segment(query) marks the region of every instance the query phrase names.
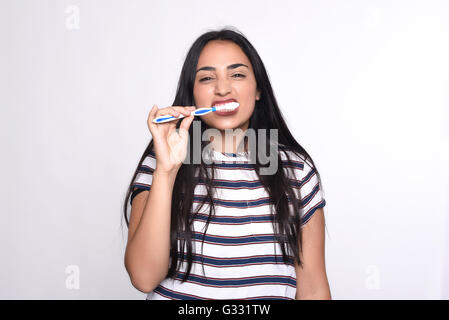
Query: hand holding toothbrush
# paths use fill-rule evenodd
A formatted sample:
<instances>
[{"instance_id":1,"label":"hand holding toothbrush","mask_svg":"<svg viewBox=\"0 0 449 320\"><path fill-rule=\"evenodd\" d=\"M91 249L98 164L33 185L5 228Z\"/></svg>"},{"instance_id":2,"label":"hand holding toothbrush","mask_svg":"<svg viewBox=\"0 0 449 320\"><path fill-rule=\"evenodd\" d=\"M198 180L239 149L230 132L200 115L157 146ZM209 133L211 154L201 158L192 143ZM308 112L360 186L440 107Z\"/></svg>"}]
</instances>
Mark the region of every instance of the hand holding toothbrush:
<instances>
[{"instance_id":1,"label":"hand holding toothbrush","mask_svg":"<svg viewBox=\"0 0 449 320\"><path fill-rule=\"evenodd\" d=\"M188 136L189 136L188 131L194 117L191 113L196 108L193 106L186 107L182 106L172 106L159 109L155 104L149 114L147 122L154 142L154 151L156 155L156 167L155 172L166 174L174 174L175 176L187 154ZM178 132L176 129L176 122L172 121L165 123L155 123L154 118L167 117L169 116L179 119L185 117L181 122Z\"/></svg>"}]
</instances>

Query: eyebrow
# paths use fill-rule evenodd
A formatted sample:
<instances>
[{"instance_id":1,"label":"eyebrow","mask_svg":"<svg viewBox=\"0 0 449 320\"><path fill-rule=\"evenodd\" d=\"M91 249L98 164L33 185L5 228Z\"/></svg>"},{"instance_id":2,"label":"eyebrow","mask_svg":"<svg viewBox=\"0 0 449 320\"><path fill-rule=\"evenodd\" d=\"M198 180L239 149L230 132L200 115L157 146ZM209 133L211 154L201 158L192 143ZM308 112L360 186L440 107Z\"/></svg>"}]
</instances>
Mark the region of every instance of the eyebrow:
<instances>
[{"instance_id":1,"label":"eyebrow","mask_svg":"<svg viewBox=\"0 0 449 320\"><path fill-rule=\"evenodd\" d=\"M228 70L237 68L241 66L243 66L249 69L247 65L240 63L234 63L236 64L232 64L227 67ZM216 69L215 67L209 66L204 66L196 71L196 73L202 70L213 71L217 70Z\"/></svg>"}]
</instances>

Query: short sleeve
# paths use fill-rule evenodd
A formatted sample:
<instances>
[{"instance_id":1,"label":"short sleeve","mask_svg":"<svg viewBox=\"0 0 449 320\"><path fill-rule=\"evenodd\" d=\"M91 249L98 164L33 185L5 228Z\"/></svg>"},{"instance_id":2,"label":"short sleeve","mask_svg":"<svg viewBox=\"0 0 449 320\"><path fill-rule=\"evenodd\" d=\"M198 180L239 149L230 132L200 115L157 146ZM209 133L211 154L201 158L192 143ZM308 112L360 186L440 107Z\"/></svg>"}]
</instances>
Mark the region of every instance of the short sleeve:
<instances>
[{"instance_id":1,"label":"short sleeve","mask_svg":"<svg viewBox=\"0 0 449 320\"><path fill-rule=\"evenodd\" d=\"M130 198L130 205L132 205L132 201L135 197L139 193L146 190L150 190L152 182L153 173L156 167L156 160L154 152L150 152L145 158L141 165L138 168L136 176L132 184L132 190Z\"/></svg>"},{"instance_id":2,"label":"short sleeve","mask_svg":"<svg viewBox=\"0 0 449 320\"><path fill-rule=\"evenodd\" d=\"M318 178L316 168L314 168L302 158L300 158L291 152L288 152L292 162L286 167L289 167L289 173L288 175L290 183L299 201L300 214L301 220L301 227L303 227L310 219L316 211L317 209L322 208L326 205L324 191Z\"/></svg>"}]
</instances>

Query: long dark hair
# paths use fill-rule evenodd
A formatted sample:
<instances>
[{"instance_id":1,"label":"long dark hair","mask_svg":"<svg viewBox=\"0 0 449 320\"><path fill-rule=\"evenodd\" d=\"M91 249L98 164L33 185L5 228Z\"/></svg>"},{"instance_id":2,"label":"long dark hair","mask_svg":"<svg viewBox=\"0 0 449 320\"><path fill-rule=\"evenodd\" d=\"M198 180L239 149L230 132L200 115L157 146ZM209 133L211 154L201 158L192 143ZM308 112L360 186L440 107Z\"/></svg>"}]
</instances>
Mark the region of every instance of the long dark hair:
<instances>
[{"instance_id":1,"label":"long dark hair","mask_svg":"<svg viewBox=\"0 0 449 320\"><path fill-rule=\"evenodd\" d=\"M311 157L292 135L285 122L277 103L264 65L256 50L242 33L231 28L224 28L217 31L209 31L200 36L193 44L189 50L182 68L175 98L172 105L179 106L194 106L193 90L195 78L195 72L200 54L205 45L212 40L232 41L240 47L249 59L253 68L257 86L261 93L249 122L249 127L255 130L262 129L277 129L279 149L282 152L288 149L305 161L309 160L311 167L315 169L319 181L321 186L321 178ZM206 202L210 205L209 215L203 237L202 244L210 221L215 211L213 199L214 173L210 174L207 168L215 165L207 165L202 161L198 164L182 164L177 174L172 195L170 237L171 241L170 250L171 263L166 277L175 277L178 272L183 261L187 260L187 268L182 281L187 280L191 270L193 260L192 247L192 227L196 214ZM272 175L259 175L259 169L266 166L259 163L257 157L253 166L260 180L267 192L274 207L273 224L276 240L281 246L284 263L291 263L293 257L301 267L300 254L302 247L302 239L300 229L301 218L299 212L299 202L283 169L289 167L290 157L286 151L287 165L282 165L280 154L276 155L282 168ZM128 204L132 191L132 187L140 166L150 152L154 152L152 139L144 152L135 171L128 188L123 208L126 224L129 229L128 210ZM191 213L195 187L200 182L205 184L207 193L197 212ZM198 116L195 121L201 121L201 136L208 127ZM290 213L289 202L293 204L294 214ZM193 155L193 143L189 143L190 154ZM189 137L193 136L192 130L193 124L189 127ZM269 138L265 150L269 150ZM200 146L204 147L206 143L202 141ZM183 249L187 248L187 255ZM179 128L180 120L176 127ZM180 244L178 249L178 240Z\"/></svg>"}]
</instances>

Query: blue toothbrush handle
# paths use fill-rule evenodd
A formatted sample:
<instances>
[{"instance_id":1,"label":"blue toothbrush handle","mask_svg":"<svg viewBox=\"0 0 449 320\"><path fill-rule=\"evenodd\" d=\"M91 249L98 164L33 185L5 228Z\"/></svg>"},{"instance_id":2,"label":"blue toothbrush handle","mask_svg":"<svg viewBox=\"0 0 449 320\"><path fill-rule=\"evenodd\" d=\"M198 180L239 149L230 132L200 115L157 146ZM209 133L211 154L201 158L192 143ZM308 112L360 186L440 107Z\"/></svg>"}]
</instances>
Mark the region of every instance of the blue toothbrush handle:
<instances>
[{"instance_id":1,"label":"blue toothbrush handle","mask_svg":"<svg viewBox=\"0 0 449 320\"><path fill-rule=\"evenodd\" d=\"M169 115L165 115L157 117L154 119L153 120L154 123L163 123L168 122L186 117L182 114L181 114L177 117L176 117ZM216 111L216 107L210 107L206 108L199 108L191 112L191 115L198 116L212 112Z\"/></svg>"},{"instance_id":2,"label":"blue toothbrush handle","mask_svg":"<svg viewBox=\"0 0 449 320\"><path fill-rule=\"evenodd\" d=\"M154 123L162 123L169 122L175 120L180 119L184 117L186 117L182 114L181 114L177 117L176 117L169 115L164 115L157 117L154 119L153 120Z\"/></svg>"}]
</instances>

